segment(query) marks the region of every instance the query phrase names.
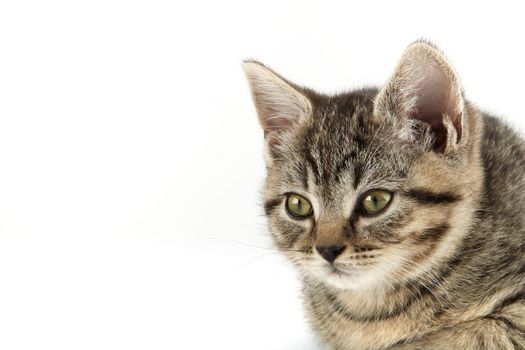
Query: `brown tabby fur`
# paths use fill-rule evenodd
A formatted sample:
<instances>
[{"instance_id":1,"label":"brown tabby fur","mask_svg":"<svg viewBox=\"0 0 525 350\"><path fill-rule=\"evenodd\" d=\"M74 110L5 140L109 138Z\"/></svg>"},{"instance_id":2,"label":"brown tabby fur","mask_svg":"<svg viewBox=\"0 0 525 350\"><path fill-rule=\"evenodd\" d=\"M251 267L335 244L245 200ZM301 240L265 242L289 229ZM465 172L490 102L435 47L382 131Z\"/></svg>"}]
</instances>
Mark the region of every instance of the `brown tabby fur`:
<instances>
[{"instance_id":1,"label":"brown tabby fur","mask_svg":"<svg viewBox=\"0 0 525 350\"><path fill-rule=\"evenodd\" d=\"M465 99L455 73L444 56L431 44L420 41L410 45L389 82L381 89L364 89L334 96L327 96L294 85L259 63L250 60L244 65L260 120L266 136L268 176L263 194L270 231L276 245L297 266L304 282L304 303L309 322L328 349L525 349L525 142L500 120L483 113ZM356 210L360 196L369 189L386 189L394 193L392 202L384 212L374 217L364 217ZM315 216L302 220L291 218L284 209L287 193L298 193L311 201ZM332 265L321 258L315 247L321 245L346 245L345 249Z\"/></svg>"}]
</instances>

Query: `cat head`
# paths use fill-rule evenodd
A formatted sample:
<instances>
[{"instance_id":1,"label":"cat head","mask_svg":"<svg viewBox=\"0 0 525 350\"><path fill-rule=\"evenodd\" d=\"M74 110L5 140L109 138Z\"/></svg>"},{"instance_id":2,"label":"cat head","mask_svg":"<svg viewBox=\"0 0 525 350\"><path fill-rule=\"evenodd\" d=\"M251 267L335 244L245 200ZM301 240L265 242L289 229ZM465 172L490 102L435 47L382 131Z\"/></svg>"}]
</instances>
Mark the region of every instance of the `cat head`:
<instances>
[{"instance_id":1,"label":"cat head","mask_svg":"<svg viewBox=\"0 0 525 350\"><path fill-rule=\"evenodd\" d=\"M446 58L431 44L419 40L408 47L391 77L381 89L362 89L339 95L327 96L293 84L262 64L254 61L245 61L244 67L265 139L267 175L263 196L270 230L276 246L288 256L306 278L312 278L339 288L359 290L368 290L431 274L433 265L452 255L461 240L462 234L471 221L481 176L478 154L479 118L475 109L465 101L457 76Z\"/></svg>"}]
</instances>

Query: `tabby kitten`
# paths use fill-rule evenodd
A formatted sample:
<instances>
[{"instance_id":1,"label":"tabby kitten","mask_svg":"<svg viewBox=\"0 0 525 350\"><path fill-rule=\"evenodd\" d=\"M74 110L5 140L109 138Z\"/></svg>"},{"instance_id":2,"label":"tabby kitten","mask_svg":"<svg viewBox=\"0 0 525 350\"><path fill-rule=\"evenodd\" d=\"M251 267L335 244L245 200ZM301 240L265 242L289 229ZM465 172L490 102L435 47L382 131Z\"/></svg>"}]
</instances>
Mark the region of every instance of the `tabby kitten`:
<instances>
[{"instance_id":1,"label":"tabby kitten","mask_svg":"<svg viewBox=\"0 0 525 350\"><path fill-rule=\"evenodd\" d=\"M408 47L389 81L380 89L363 89L339 95L327 96L293 84L258 62L246 61L244 66L266 142L267 178L263 194L270 231L276 245L300 271L304 284L304 304L311 325L328 349L525 349L525 143L517 134L500 121L480 111L464 97L457 75L445 57L431 44L419 40Z\"/></svg>"}]
</instances>

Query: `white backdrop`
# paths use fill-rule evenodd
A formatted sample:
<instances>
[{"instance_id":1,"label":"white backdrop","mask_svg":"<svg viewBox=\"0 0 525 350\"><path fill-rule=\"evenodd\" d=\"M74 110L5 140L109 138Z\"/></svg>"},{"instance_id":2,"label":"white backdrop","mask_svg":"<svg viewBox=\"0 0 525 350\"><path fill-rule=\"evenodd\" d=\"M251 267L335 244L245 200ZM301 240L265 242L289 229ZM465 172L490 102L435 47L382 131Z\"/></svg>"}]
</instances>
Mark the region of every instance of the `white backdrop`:
<instances>
[{"instance_id":1,"label":"white backdrop","mask_svg":"<svg viewBox=\"0 0 525 350\"><path fill-rule=\"evenodd\" d=\"M482 107L506 118L510 123L524 130L522 85L525 79L522 11L516 2L465 2L377 1L269 1L197 1L185 4L173 1L2 1L0 7L0 349L316 349L315 342L303 320L300 302L300 286L292 269L270 248L258 195L263 180L262 136L239 62L248 57L259 59L294 81L328 93L385 81L405 47L420 36L438 43L457 68L468 97Z\"/></svg>"}]
</instances>

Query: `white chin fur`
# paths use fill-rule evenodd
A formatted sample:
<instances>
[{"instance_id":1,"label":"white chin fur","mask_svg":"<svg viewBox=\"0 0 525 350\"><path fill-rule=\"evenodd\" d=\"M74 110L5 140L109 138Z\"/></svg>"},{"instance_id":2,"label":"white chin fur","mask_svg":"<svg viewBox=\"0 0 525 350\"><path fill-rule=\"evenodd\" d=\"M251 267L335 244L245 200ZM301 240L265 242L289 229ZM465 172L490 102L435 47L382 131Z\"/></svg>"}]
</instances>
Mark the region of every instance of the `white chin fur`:
<instances>
[{"instance_id":1,"label":"white chin fur","mask_svg":"<svg viewBox=\"0 0 525 350\"><path fill-rule=\"evenodd\" d=\"M339 273L332 272L328 264L323 264L325 265L307 268L308 273L317 280L339 289L359 291L370 291L381 287L385 281L385 279L381 272L376 269L357 270L351 274Z\"/></svg>"}]
</instances>

